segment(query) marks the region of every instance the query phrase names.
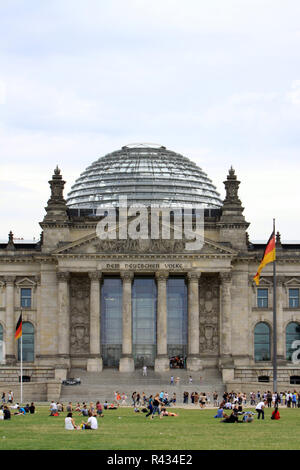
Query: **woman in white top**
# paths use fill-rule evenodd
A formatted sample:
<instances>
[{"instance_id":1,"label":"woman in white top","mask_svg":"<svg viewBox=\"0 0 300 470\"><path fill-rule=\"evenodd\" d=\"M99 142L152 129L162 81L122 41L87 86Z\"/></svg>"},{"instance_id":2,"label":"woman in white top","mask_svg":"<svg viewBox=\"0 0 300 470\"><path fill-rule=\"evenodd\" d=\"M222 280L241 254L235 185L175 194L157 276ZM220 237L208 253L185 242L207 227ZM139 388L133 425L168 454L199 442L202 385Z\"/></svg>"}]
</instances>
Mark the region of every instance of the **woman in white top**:
<instances>
[{"instance_id":1,"label":"woman in white top","mask_svg":"<svg viewBox=\"0 0 300 470\"><path fill-rule=\"evenodd\" d=\"M65 419L65 429L68 430L72 430L77 429L77 425L76 427L73 417L72 419L72 413L68 413L67 417Z\"/></svg>"}]
</instances>

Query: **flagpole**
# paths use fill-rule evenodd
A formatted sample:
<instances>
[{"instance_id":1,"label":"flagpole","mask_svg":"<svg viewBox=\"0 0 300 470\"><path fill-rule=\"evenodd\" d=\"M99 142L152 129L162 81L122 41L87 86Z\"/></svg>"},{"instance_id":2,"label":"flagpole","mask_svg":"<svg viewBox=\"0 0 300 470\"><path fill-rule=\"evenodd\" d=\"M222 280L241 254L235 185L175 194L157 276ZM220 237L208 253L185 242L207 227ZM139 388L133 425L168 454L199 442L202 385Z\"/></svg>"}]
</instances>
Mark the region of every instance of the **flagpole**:
<instances>
[{"instance_id":1,"label":"flagpole","mask_svg":"<svg viewBox=\"0 0 300 470\"><path fill-rule=\"evenodd\" d=\"M276 301L276 255L275 253L275 258L273 262L273 393L277 392L277 317L276 312L277 308ZM273 233L275 237L275 219L273 219Z\"/></svg>"},{"instance_id":2,"label":"flagpole","mask_svg":"<svg viewBox=\"0 0 300 470\"><path fill-rule=\"evenodd\" d=\"M21 390L20 395L20 406L23 402L23 343L22 339L23 337L23 333L22 331L21 338L21 352L20 356L21 362L20 366L21 372L21 379L20 386ZM22 309L21 311L21 317L22 315Z\"/></svg>"}]
</instances>

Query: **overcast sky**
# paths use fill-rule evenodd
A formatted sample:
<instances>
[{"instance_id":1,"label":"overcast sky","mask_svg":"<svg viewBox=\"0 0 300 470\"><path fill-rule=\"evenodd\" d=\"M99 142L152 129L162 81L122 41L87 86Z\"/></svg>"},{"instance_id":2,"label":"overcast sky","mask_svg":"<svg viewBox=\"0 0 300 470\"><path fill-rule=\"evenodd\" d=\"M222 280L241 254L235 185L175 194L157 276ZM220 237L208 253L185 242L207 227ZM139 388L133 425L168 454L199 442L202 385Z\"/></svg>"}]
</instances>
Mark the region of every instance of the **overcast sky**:
<instances>
[{"instance_id":1,"label":"overcast sky","mask_svg":"<svg viewBox=\"0 0 300 470\"><path fill-rule=\"evenodd\" d=\"M38 238L50 193L48 182L57 163L66 181L65 197L79 174L100 156L133 142L154 142L183 154L198 164L209 175L224 200L224 180L232 164L240 181L240 192L251 240L267 240L272 230L273 217L283 240L300 240L299 194L300 190L300 4L299 0L23 0L0 0L0 239L5 240L10 229L16 237Z\"/></svg>"}]
</instances>

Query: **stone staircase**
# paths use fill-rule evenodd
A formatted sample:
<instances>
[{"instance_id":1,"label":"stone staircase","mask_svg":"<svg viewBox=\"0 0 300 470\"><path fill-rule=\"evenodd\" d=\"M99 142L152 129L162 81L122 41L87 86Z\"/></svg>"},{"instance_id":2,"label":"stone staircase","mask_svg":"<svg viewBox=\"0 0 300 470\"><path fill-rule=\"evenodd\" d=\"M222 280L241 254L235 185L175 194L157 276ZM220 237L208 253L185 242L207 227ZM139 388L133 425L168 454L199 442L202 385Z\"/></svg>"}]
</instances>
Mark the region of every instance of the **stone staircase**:
<instances>
[{"instance_id":1,"label":"stone staircase","mask_svg":"<svg viewBox=\"0 0 300 470\"><path fill-rule=\"evenodd\" d=\"M183 391L194 392L210 394L212 401L212 394L215 390L220 397L225 389L220 372L216 369L206 369L197 373L188 371L181 369L176 369L163 373L158 373L148 369L147 376L143 376L141 370L137 370L131 373L121 373L117 370L113 369L105 369L100 373L91 373L81 369L72 369L69 374L69 377L80 378L81 383L77 385L62 385L60 399L62 403L73 402L95 402L99 399L102 403L106 400L109 402L113 401L115 390L126 394L127 398L127 404L131 406L131 396L134 390L142 395L143 391L147 396L162 391L167 391L170 397L176 392L178 405L183 403ZM172 374L175 380L179 376L179 381L173 385L169 384ZM189 382L190 375L193 380L191 385Z\"/></svg>"}]
</instances>

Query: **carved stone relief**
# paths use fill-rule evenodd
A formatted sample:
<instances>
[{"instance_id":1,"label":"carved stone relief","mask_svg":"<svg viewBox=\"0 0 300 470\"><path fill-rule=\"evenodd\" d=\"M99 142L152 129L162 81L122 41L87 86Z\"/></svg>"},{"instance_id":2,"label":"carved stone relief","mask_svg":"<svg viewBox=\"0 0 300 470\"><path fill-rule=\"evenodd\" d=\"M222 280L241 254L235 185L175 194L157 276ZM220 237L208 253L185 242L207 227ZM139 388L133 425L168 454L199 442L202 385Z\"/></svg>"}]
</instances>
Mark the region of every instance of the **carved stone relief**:
<instances>
[{"instance_id":1,"label":"carved stone relief","mask_svg":"<svg viewBox=\"0 0 300 470\"><path fill-rule=\"evenodd\" d=\"M202 275L200 281L199 303L200 333L200 353L218 354L219 340L219 284L217 276L211 277Z\"/></svg>"},{"instance_id":2,"label":"carved stone relief","mask_svg":"<svg viewBox=\"0 0 300 470\"><path fill-rule=\"evenodd\" d=\"M70 335L70 348L71 354L80 354L89 353L89 346L90 340L89 336L90 324L90 281L88 277L80 277L72 276L70 280L70 326L71 330Z\"/></svg>"}]
</instances>

